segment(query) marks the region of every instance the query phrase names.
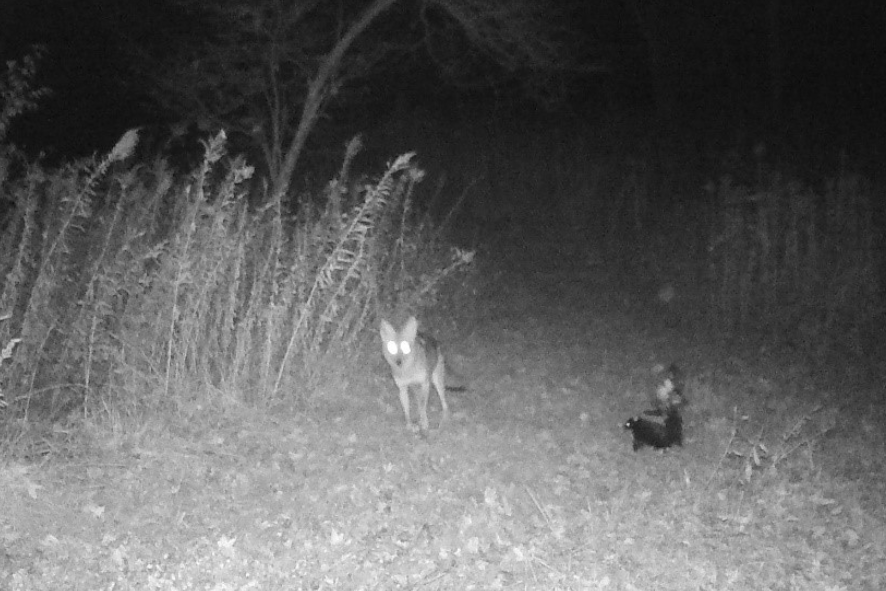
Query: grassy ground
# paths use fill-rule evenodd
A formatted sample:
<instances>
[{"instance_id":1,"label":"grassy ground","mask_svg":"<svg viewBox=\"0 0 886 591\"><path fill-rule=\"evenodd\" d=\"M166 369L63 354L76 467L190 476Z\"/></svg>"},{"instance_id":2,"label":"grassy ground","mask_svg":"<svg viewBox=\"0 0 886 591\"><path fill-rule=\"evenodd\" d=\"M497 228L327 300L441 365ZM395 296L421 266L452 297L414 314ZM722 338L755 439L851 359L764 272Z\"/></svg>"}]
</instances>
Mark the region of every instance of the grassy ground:
<instances>
[{"instance_id":1,"label":"grassy ground","mask_svg":"<svg viewBox=\"0 0 886 591\"><path fill-rule=\"evenodd\" d=\"M283 405L268 412L228 407L225 412L200 410L123 429L59 427L43 436L50 458L43 465L8 462L0 468L0 589L313 589L805 589L881 589L886 583L886 465L883 398L873 399L863 385L830 371L815 375L806 364L757 349L742 355L689 332L682 318L692 310L678 297L666 307L643 282L632 282L579 244L515 242L487 255L485 288L452 320L430 315L427 325L448 345L455 368L469 381L469 391L449 395L454 419L424 441L405 431L395 389L374 340L316 395L310 411L298 412ZM619 423L647 406L654 363L679 361L689 376L685 447L665 453L643 450L635 454Z\"/></svg>"}]
</instances>

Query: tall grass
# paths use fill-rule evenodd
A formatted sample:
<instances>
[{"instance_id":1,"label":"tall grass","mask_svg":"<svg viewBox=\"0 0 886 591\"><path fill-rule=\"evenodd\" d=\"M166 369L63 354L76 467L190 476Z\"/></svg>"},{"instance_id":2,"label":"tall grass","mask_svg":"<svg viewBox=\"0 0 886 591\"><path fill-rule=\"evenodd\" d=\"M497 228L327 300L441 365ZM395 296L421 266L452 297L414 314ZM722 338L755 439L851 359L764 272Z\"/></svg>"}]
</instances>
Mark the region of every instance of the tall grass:
<instances>
[{"instance_id":1,"label":"tall grass","mask_svg":"<svg viewBox=\"0 0 886 591\"><path fill-rule=\"evenodd\" d=\"M104 157L77 161L52 170L18 156L18 170L0 178L0 195L4 197L0 273L0 393L4 393L6 426L34 418L110 412L134 414L161 410L186 411L208 401L262 403L277 397L306 398L318 357L352 347L380 308L421 305L440 283L470 263L470 255L446 248L412 207L414 192L423 175L411 153L398 157L354 199L345 196L351 161L361 147L356 141L349 144L341 171L322 195L305 196L293 207L275 200L253 208L248 181L254 171L241 158L227 159L223 132L205 141L203 163L188 176L175 175L161 159L151 164L127 162L138 140L137 131L131 131ZM414 280L403 277L421 269Z\"/></svg>"},{"instance_id":2,"label":"tall grass","mask_svg":"<svg viewBox=\"0 0 886 591\"><path fill-rule=\"evenodd\" d=\"M130 131L108 155L50 169L4 145L0 158L0 388L7 406L4 416L27 420L36 411L53 417L66 412L142 411L167 407L184 412L211 397L257 404L276 397L306 398L321 356L353 346L378 311L414 309L434 299L440 286L471 263L472 253L451 249L436 223L415 205L416 190L424 176L410 152L394 160L375 178L353 191L352 163L361 146L349 143L340 171L323 192L302 196L294 206L252 195L251 168L241 158L227 159L223 133L205 141L203 162L189 175L174 174L163 162L128 162L138 135ZM724 178L707 193L683 200L696 214L682 217L680 231L658 236L660 176L646 151L589 139L589 133L539 129L537 134L510 134L491 125L473 136L459 136L458 146L420 146L446 169L456 194L469 188L480 197L467 209L480 233L488 235L502 222L519 237L580 237L606 253L645 257L688 236L708 236L706 302L715 326L732 334L763 325L778 333L826 344L844 341L864 351L870 327L882 325L884 250L875 212L878 191L858 176L842 173L816 191L773 174L759 174L742 185ZM1 128L36 99L20 77L10 93L31 98L4 102ZM563 249L564 260L588 255Z\"/></svg>"}]
</instances>

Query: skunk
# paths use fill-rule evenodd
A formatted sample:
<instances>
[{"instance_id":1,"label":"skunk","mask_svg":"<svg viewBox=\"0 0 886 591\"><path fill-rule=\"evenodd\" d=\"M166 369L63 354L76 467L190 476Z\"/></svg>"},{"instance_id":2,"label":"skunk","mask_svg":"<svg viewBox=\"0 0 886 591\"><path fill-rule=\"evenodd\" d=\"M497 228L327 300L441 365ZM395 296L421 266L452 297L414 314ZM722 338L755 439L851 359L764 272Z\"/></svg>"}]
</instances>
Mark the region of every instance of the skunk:
<instances>
[{"instance_id":1,"label":"skunk","mask_svg":"<svg viewBox=\"0 0 886 591\"><path fill-rule=\"evenodd\" d=\"M686 403L683 393L685 386L685 382L682 371L676 364L672 364L665 369L659 369L657 373L665 372L661 380L657 386L653 400L654 410L643 411L645 415L662 416L667 416L671 411L678 410Z\"/></svg>"},{"instance_id":2,"label":"skunk","mask_svg":"<svg viewBox=\"0 0 886 591\"><path fill-rule=\"evenodd\" d=\"M672 409L666 416L664 423L638 417L633 417L624 422L624 428L632 432L633 440L633 450L636 451L645 446L661 449L677 445L682 446L683 440L683 420L678 409Z\"/></svg>"},{"instance_id":3,"label":"skunk","mask_svg":"<svg viewBox=\"0 0 886 591\"><path fill-rule=\"evenodd\" d=\"M654 409L645 411L644 415L661 416L665 417L663 422L642 418L638 416L628 419L623 426L626 430L631 431L633 438L633 450L636 451L645 446L662 449L676 445L683 446L683 421L680 409L687 403L683 395L684 383L683 374L677 366L672 364L665 371L661 381L657 387L653 401Z\"/></svg>"}]
</instances>

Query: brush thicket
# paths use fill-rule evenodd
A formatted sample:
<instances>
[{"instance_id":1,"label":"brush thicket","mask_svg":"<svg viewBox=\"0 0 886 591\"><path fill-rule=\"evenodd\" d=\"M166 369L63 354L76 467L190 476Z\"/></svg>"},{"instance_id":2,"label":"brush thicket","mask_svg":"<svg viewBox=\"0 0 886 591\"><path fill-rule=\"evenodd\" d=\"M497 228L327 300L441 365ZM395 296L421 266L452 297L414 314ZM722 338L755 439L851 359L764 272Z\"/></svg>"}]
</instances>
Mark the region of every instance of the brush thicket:
<instances>
[{"instance_id":1,"label":"brush thicket","mask_svg":"<svg viewBox=\"0 0 886 591\"><path fill-rule=\"evenodd\" d=\"M107 157L79 161L53 171L31 162L17 176L1 178L3 192L15 197L2 222L0 310L8 317L0 325L0 344L18 343L4 358L0 386L13 418L38 411L53 416L69 411L130 410L197 405L205 395L255 402L278 396L304 398L318 357L352 346L383 300L382 281L408 286L399 274L425 264L416 298L426 297L436 284L471 262L462 252L429 258L414 228L421 227L410 213L413 192L422 175L409 153L394 160L377 181L368 184L357 201L344 203L326 193L318 208L314 199L301 199L290 214L279 198L252 209L248 193L252 169L239 157L226 164L224 132L206 141L203 163L186 179L174 174L161 160L150 166L125 163L138 138L135 131L127 133ZM347 169L360 144L349 145L342 173L330 187L346 185Z\"/></svg>"}]
</instances>

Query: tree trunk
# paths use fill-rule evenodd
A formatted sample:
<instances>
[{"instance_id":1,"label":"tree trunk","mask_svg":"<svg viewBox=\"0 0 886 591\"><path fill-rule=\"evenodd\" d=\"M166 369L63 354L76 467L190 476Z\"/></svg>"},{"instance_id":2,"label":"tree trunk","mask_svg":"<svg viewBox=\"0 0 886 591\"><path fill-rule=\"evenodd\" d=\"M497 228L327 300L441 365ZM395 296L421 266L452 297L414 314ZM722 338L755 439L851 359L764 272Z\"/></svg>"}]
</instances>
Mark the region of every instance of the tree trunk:
<instances>
[{"instance_id":1,"label":"tree trunk","mask_svg":"<svg viewBox=\"0 0 886 591\"><path fill-rule=\"evenodd\" d=\"M273 180L272 199L282 198L289 186L308 136L315 125L318 117L329 95L330 88L334 81L338 69L344 57L354 42L369 26L377 18L385 11L395 4L398 0L375 0L350 27L324 59L316 75L310 84L297 129L288 147L280 169Z\"/></svg>"}]
</instances>

